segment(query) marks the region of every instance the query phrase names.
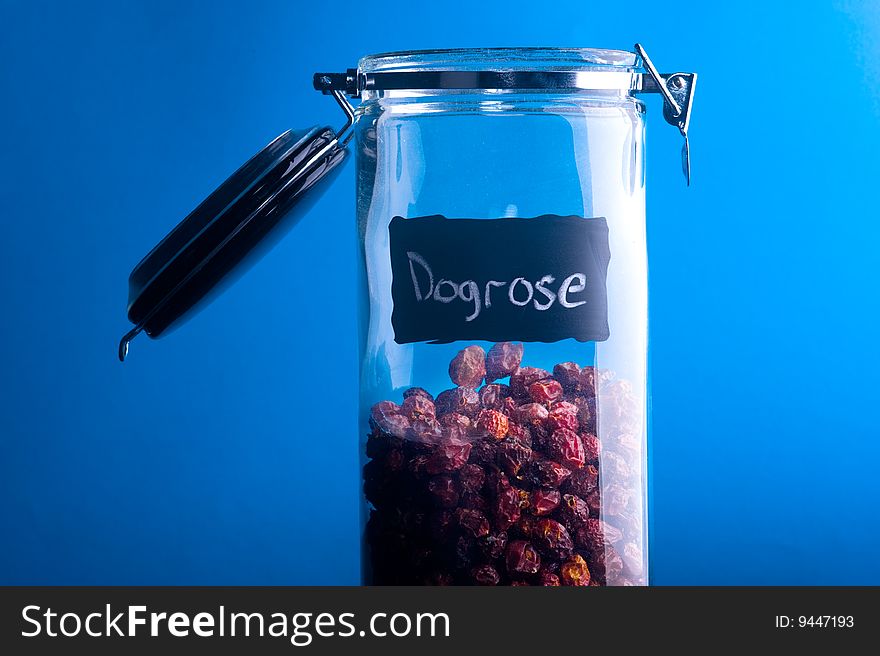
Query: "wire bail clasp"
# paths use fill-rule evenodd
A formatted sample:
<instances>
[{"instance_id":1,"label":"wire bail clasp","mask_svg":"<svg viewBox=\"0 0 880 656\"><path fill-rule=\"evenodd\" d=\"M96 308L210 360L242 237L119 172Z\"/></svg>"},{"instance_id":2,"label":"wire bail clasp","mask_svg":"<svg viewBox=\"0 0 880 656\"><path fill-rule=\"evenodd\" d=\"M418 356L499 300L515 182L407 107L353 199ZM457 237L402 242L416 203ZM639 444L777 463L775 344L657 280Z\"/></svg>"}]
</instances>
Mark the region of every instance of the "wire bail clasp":
<instances>
[{"instance_id":1,"label":"wire bail clasp","mask_svg":"<svg viewBox=\"0 0 880 656\"><path fill-rule=\"evenodd\" d=\"M681 153L682 169L688 185L690 184L690 165L688 131L694 93L697 77L697 73L684 73L660 74L642 46L637 43L634 47L648 73L648 77L642 76L641 92L659 92L664 98L663 114L666 121L678 128L684 139Z\"/></svg>"}]
</instances>

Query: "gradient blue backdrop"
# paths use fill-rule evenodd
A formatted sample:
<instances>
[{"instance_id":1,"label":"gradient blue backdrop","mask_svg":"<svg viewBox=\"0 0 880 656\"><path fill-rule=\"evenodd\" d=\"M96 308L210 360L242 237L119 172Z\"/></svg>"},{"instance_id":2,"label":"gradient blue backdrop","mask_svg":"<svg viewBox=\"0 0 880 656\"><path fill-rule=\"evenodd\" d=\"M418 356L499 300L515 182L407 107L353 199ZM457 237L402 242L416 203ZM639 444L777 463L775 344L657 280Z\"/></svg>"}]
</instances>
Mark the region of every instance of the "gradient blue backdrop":
<instances>
[{"instance_id":1,"label":"gradient blue backdrop","mask_svg":"<svg viewBox=\"0 0 880 656\"><path fill-rule=\"evenodd\" d=\"M877 126L880 110L880 12L872 2L665 3L661 2L299 2L53 2L3 0L0 4L0 381L0 584L349 584L358 582L358 481L353 416L356 391L355 240L352 165L316 210L242 280L187 326L157 343L139 339L124 367L116 361L116 340L127 328L124 315L127 272L162 235L243 160L284 129L341 120L334 103L311 90L312 71L351 67L364 53L411 48L506 45L573 45L630 48L638 39L663 70L697 70L700 76L692 125L694 183L686 190L678 166L679 136L661 120L659 99L650 99L649 208L653 389L653 574L658 584L880 584L878 334ZM310 294L315 269L339 292L304 316L290 300Z\"/></svg>"}]
</instances>

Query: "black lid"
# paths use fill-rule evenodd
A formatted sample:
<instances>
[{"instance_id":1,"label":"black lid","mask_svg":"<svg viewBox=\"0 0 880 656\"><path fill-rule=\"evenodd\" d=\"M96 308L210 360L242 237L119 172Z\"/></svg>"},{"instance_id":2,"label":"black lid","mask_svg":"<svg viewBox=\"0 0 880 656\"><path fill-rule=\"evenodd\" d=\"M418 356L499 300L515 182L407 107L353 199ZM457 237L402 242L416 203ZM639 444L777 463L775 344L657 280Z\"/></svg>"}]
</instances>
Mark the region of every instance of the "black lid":
<instances>
[{"instance_id":1,"label":"black lid","mask_svg":"<svg viewBox=\"0 0 880 656\"><path fill-rule=\"evenodd\" d=\"M180 320L218 289L218 283L231 281L233 272L239 273L299 219L318 194L310 194L308 204L300 201L345 158L346 150L332 129L315 127L307 131L288 131L278 137L235 172L179 224L132 270L129 280L128 318L136 327L120 340L119 359L125 359L131 339L142 331L155 338Z\"/></svg>"}]
</instances>

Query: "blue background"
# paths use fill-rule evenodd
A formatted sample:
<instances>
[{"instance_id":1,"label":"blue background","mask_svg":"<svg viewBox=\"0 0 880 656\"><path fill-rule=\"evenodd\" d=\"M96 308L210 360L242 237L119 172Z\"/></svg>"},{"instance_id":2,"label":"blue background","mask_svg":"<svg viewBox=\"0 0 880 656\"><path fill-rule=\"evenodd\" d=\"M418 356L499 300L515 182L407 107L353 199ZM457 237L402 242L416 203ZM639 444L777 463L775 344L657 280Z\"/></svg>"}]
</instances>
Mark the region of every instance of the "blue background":
<instances>
[{"instance_id":1,"label":"blue background","mask_svg":"<svg viewBox=\"0 0 880 656\"><path fill-rule=\"evenodd\" d=\"M649 100L649 208L653 390L653 575L658 584L880 584L878 337L876 155L880 146L880 13L868 3L717 3L451 2L405 3L181 2L73 3L3 0L0 12L0 299L0 584L349 584L358 582L358 477L353 423L356 394L355 243L352 164L315 211L245 277L184 328L156 343L140 337L124 367L115 358L116 341L128 327L124 316L127 272L158 239L255 150L286 128L341 121L334 102L310 90L313 70L344 70L365 53L412 48L499 45L573 45L629 48L640 40L662 70L697 70L700 76L692 125L694 185L686 190L678 166L679 136L661 120L659 99ZM314 273L337 292L304 315L291 300L314 295Z\"/></svg>"}]
</instances>

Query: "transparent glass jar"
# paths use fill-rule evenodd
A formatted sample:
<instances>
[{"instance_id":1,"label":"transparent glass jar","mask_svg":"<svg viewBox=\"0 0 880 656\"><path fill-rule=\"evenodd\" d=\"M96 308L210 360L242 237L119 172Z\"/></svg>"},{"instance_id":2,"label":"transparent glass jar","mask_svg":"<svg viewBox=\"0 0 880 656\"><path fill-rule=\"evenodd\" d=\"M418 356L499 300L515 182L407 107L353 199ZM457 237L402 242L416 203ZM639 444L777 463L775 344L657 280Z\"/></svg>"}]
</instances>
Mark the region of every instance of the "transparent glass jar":
<instances>
[{"instance_id":1,"label":"transparent glass jar","mask_svg":"<svg viewBox=\"0 0 880 656\"><path fill-rule=\"evenodd\" d=\"M364 57L358 73L491 72L564 72L580 76L579 88L505 89L363 89L355 123L357 166L357 221L362 251L360 426L364 491L364 582L375 584L481 584L646 585L648 580L647 491L647 264L645 235L644 106L632 93L632 80L641 64L635 53L591 49L486 49L412 52Z\"/></svg>"},{"instance_id":2,"label":"transparent glass jar","mask_svg":"<svg viewBox=\"0 0 880 656\"><path fill-rule=\"evenodd\" d=\"M370 56L345 73L315 73L314 88L334 97L348 118L343 128L319 127L284 132L237 170L169 233L133 270L129 278L128 330L118 345L121 360L139 332L155 338L193 314L302 216L343 167L353 135L357 162L357 222L360 238L360 444L362 457L365 582L383 584L642 585L648 583L647 488L647 266L645 237L644 108L637 94L662 94L664 118L683 133L683 170L689 180L687 131L696 77L694 73L659 74L639 44L635 52L588 49L488 49L420 51ZM346 97L362 99L356 110Z\"/></svg>"}]
</instances>

